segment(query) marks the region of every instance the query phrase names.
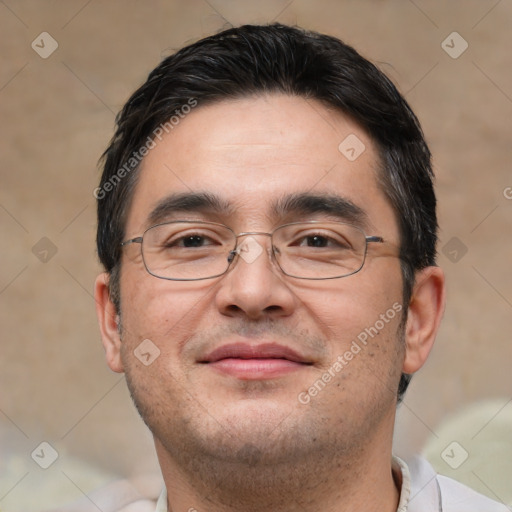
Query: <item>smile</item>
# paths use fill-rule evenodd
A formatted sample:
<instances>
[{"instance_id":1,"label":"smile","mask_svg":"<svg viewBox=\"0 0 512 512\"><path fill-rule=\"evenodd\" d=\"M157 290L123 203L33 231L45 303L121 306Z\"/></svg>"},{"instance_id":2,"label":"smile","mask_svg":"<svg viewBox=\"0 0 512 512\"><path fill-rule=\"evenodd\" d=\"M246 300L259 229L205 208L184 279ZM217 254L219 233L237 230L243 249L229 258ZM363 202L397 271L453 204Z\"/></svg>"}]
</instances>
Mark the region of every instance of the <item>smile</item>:
<instances>
[{"instance_id":1,"label":"smile","mask_svg":"<svg viewBox=\"0 0 512 512\"><path fill-rule=\"evenodd\" d=\"M254 346L243 343L237 343L221 346L210 353L199 363L206 364L218 372L244 380L256 380L276 378L304 368L313 364L309 360L288 347L273 343L267 343Z\"/></svg>"}]
</instances>

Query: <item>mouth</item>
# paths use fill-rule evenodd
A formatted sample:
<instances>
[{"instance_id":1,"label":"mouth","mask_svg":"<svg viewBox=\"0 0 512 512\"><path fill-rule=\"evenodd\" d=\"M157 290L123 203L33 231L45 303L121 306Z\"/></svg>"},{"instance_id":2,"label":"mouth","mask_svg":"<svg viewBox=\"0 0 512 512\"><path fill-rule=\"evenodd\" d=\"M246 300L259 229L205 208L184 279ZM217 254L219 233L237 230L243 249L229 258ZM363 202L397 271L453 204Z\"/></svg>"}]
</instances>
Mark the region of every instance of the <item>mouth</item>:
<instances>
[{"instance_id":1,"label":"mouth","mask_svg":"<svg viewBox=\"0 0 512 512\"><path fill-rule=\"evenodd\" d=\"M260 380L280 377L312 365L312 362L289 347L273 343L267 343L256 345L252 345L244 343L236 343L222 346L212 351L198 362L205 365L218 372L244 380Z\"/></svg>"}]
</instances>

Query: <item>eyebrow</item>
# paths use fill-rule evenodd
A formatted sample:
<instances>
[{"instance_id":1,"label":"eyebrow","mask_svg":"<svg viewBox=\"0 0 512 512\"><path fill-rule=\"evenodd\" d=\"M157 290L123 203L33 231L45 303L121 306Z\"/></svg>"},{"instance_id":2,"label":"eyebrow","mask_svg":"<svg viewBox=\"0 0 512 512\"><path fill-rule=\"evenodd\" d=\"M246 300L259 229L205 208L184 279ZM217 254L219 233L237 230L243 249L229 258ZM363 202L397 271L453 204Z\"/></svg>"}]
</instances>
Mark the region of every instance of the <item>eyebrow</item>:
<instances>
[{"instance_id":1,"label":"eyebrow","mask_svg":"<svg viewBox=\"0 0 512 512\"><path fill-rule=\"evenodd\" d=\"M291 194L280 199L273 207L273 212L277 217L292 216L301 216L319 214L326 214L339 220L349 222L361 227L365 226L368 222L368 214L361 208L348 199L338 195L328 194L314 194L304 193L302 194Z\"/></svg>"},{"instance_id":2,"label":"eyebrow","mask_svg":"<svg viewBox=\"0 0 512 512\"><path fill-rule=\"evenodd\" d=\"M223 200L217 196L209 193L176 193L165 197L158 202L148 216L148 221L149 225L153 225L164 222L172 216L181 213L199 213L207 215L210 214L220 214L229 215L233 213L234 209L232 205L228 202Z\"/></svg>"},{"instance_id":3,"label":"eyebrow","mask_svg":"<svg viewBox=\"0 0 512 512\"><path fill-rule=\"evenodd\" d=\"M349 222L361 227L366 225L368 221L367 213L361 208L348 199L338 195L301 193L287 195L277 200L271 207L271 214L277 219L287 217L304 217L308 215L323 214L333 217L341 221ZM234 214L238 208L233 204L213 194L205 192L198 193L177 193L167 196L159 201L148 216L149 226L164 222L177 215L184 213L198 213L206 216L212 215L229 217Z\"/></svg>"}]
</instances>

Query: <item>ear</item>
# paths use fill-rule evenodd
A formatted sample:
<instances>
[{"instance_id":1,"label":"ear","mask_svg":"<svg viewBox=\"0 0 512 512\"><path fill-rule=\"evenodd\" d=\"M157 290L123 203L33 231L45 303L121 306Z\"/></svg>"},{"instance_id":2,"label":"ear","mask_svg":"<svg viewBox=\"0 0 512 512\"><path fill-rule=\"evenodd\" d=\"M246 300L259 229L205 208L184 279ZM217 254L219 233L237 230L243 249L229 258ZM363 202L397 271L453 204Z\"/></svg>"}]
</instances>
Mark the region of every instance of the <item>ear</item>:
<instances>
[{"instance_id":1,"label":"ear","mask_svg":"<svg viewBox=\"0 0 512 512\"><path fill-rule=\"evenodd\" d=\"M119 318L115 306L111 300L109 292L108 283L109 277L107 273L102 273L96 278L95 285L95 292L96 310L103 344L106 354L107 365L115 372L119 373L124 372L120 354L121 348L121 340L119 330Z\"/></svg>"},{"instance_id":2,"label":"ear","mask_svg":"<svg viewBox=\"0 0 512 512\"><path fill-rule=\"evenodd\" d=\"M426 361L433 346L445 306L445 279L443 271L438 267L431 266L417 272L408 311L405 333L406 351L403 366L403 373L411 374L420 369Z\"/></svg>"}]
</instances>

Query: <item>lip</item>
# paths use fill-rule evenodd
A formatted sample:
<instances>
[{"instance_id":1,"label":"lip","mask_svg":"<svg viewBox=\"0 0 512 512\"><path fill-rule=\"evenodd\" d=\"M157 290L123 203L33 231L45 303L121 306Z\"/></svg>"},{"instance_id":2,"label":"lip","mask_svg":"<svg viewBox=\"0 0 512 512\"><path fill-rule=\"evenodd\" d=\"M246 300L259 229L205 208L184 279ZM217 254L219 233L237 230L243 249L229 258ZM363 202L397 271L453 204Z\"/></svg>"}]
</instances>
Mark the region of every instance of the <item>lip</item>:
<instances>
[{"instance_id":1,"label":"lip","mask_svg":"<svg viewBox=\"0 0 512 512\"><path fill-rule=\"evenodd\" d=\"M233 343L216 348L198 362L207 365L216 371L236 377L243 380L259 380L279 377L304 368L313 364L308 359L289 347L274 343L266 343L255 345L244 343Z\"/></svg>"}]
</instances>

